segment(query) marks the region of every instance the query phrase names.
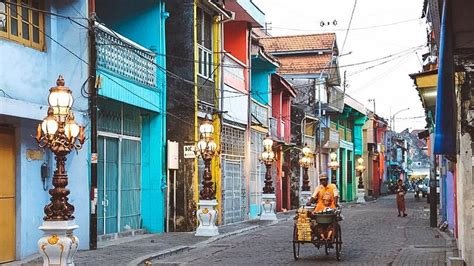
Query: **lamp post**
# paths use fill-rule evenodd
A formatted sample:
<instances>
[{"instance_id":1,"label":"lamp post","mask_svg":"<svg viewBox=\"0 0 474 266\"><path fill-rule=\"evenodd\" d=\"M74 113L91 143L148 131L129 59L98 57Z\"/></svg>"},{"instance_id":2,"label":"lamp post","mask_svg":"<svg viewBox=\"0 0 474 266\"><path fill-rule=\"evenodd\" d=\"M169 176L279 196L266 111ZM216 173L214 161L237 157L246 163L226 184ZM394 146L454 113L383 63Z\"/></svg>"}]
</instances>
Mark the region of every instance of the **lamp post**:
<instances>
[{"instance_id":1,"label":"lamp post","mask_svg":"<svg viewBox=\"0 0 474 266\"><path fill-rule=\"evenodd\" d=\"M312 159L313 155L311 151L311 150L305 142L305 146L302 150L302 155L303 155L299 161L300 166L303 170L303 175L301 191L300 196L300 206L305 206L306 204L309 200L311 196L309 177L308 172L308 168L312 166L313 164Z\"/></svg>"},{"instance_id":2,"label":"lamp post","mask_svg":"<svg viewBox=\"0 0 474 266\"><path fill-rule=\"evenodd\" d=\"M46 118L38 125L36 137L38 144L41 148L49 148L55 155L56 167L52 181L54 188L48 191L51 196L50 201L44 208L45 215L43 219L43 224L38 228L44 232L44 235L38 242L39 251L43 259L43 265L73 265L73 257L77 250L79 239L73 235L73 231L78 228L74 220L74 206L68 202L68 196L71 192L66 187L68 183L68 178L65 165L67 155L74 150L80 150L85 140L84 128L75 122L73 113L71 109L74 100L70 89L66 87L63 77L59 76L56 87L51 88L48 99L49 106Z\"/></svg>"},{"instance_id":3,"label":"lamp post","mask_svg":"<svg viewBox=\"0 0 474 266\"><path fill-rule=\"evenodd\" d=\"M272 149L273 145L273 141L268 134L267 137L263 140L264 150L261 155L260 161L265 164L266 168L265 180L264 183L261 207L261 211L260 220L276 220L275 208L276 204L276 197L274 189L272 185L271 167L275 159L275 155Z\"/></svg>"},{"instance_id":4,"label":"lamp post","mask_svg":"<svg viewBox=\"0 0 474 266\"><path fill-rule=\"evenodd\" d=\"M331 183L335 184L336 186L337 182L336 177L337 171L340 166L338 161L337 154L336 152L331 152L330 155L330 161L328 164L328 166L331 170Z\"/></svg>"},{"instance_id":5,"label":"lamp post","mask_svg":"<svg viewBox=\"0 0 474 266\"><path fill-rule=\"evenodd\" d=\"M364 194L365 196L364 183L363 185L362 175L365 170L365 166L363 165L364 161L365 160L361 157L360 156L357 160L357 163L356 170L359 175L358 183L358 187L357 196L358 196L357 203L365 203Z\"/></svg>"},{"instance_id":6,"label":"lamp post","mask_svg":"<svg viewBox=\"0 0 474 266\"><path fill-rule=\"evenodd\" d=\"M217 155L217 145L213 139L214 128L211 121L206 117L206 120L201 124L199 129L201 137L197 144L197 150L198 156L202 158L205 164L202 185L202 189L200 192L199 203L198 201L199 208L196 213L199 224L195 234L197 236L215 236L219 234L216 224L217 213L214 208L218 205L215 194L214 183L212 182L211 167L211 163L214 156Z\"/></svg>"},{"instance_id":7,"label":"lamp post","mask_svg":"<svg viewBox=\"0 0 474 266\"><path fill-rule=\"evenodd\" d=\"M395 130L395 119L396 115L404 111L410 110L409 106L408 108L403 109L396 112L392 115L390 120L391 124L391 128L394 132Z\"/></svg>"}]
</instances>

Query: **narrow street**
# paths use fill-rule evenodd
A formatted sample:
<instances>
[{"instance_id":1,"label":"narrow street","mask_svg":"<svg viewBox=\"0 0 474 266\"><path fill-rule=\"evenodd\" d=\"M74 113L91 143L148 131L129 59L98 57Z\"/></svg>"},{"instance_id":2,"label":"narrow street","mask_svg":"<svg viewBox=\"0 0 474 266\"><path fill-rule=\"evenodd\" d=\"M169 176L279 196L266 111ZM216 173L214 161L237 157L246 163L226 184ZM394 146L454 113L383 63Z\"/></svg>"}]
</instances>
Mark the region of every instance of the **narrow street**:
<instances>
[{"instance_id":1,"label":"narrow street","mask_svg":"<svg viewBox=\"0 0 474 266\"><path fill-rule=\"evenodd\" d=\"M428 205L425 199L415 200L412 194L407 194L408 217L404 218L397 217L394 195L383 197L376 202L369 203L364 206L351 204L346 206L343 211L344 219L342 223L343 247L342 261L338 263L335 257L335 253L332 249L329 255L325 255L324 250L317 250L313 245L307 244L301 247L300 258L297 262L293 259L292 244L293 221L291 220L271 226L221 240L193 250L163 259L152 261L153 265L168 264L217 265L261 265L276 264L283 265L287 264L308 265L320 264L367 265L445 265L447 242L436 230L429 227Z\"/></svg>"}]
</instances>

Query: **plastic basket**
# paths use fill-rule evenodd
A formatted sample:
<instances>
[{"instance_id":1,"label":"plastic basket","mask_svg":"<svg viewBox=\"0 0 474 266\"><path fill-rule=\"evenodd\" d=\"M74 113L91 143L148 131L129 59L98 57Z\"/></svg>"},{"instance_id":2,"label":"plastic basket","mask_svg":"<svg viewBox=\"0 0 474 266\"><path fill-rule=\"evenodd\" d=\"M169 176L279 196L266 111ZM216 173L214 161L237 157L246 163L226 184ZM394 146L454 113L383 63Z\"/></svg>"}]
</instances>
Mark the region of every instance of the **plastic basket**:
<instances>
[{"instance_id":1,"label":"plastic basket","mask_svg":"<svg viewBox=\"0 0 474 266\"><path fill-rule=\"evenodd\" d=\"M316 223L321 224L328 224L333 223L334 220L336 215L334 214L316 214L315 218L316 222Z\"/></svg>"}]
</instances>

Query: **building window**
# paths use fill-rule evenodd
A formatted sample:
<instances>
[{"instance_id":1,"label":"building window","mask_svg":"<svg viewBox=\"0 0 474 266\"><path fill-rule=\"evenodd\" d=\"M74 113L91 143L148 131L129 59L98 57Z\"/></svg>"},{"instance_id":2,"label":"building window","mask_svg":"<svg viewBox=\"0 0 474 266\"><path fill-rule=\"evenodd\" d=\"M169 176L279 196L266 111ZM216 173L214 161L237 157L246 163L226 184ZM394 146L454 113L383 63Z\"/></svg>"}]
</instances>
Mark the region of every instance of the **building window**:
<instances>
[{"instance_id":1,"label":"building window","mask_svg":"<svg viewBox=\"0 0 474 266\"><path fill-rule=\"evenodd\" d=\"M42 13L31 9L31 7L35 9L41 9L41 0L0 0L0 37L8 39L39 50L44 50L44 17Z\"/></svg>"},{"instance_id":2,"label":"building window","mask_svg":"<svg viewBox=\"0 0 474 266\"><path fill-rule=\"evenodd\" d=\"M198 48L199 60L198 74L204 78L209 79L213 78L213 64L212 41L212 16L206 12L202 9L198 7L197 10L197 43Z\"/></svg>"}]
</instances>

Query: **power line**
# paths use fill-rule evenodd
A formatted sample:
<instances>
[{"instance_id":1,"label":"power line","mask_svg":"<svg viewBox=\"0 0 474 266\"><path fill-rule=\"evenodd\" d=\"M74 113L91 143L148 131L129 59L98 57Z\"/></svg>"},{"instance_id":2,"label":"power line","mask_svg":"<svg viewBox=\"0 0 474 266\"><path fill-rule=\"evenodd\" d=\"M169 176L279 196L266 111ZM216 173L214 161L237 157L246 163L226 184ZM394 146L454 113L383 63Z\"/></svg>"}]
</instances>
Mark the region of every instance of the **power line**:
<instances>
[{"instance_id":1,"label":"power line","mask_svg":"<svg viewBox=\"0 0 474 266\"><path fill-rule=\"evenodd\" d=\"M120 87L126 90L137 97L143 100L151 105L155 107L163 113L166 113L187 124L194 126L194 125L183 119L169 112L167 112L163 110L158 106L152 102L145 98L137 94L131 90L127 88L108 75L104 73L100 73L104 76ZM72 51L68 48L66 47L58 41L40 29L38 29L38 30L52 41L68 52L82 62L89 66L90 64ZM19 12L18 14L22 19L24 19L22 15ZM97 70L97 66L93 66L95 70Z\"/></svg>"},{"instance_id":2,"label":"power line","mask_svg":"<svg viewBox=\"0 0 474 266\"><path fill-rule=\"evenodd\" d=\"M386 27L402 24L414 21L422 21L422 19L420 18L413 18L415 19L411 19L400 21L394 22L386 24L375 25L363 27L352 28L350 29L351 31L364 30L377 28ZM313 29L290 28L283 27L273 27L273 28L293 31L297 31L308 32L313 31ZM340 28L338 29L317 30L317 31L326 32L343 31L347 31L348 28Z\"/></svg>"},{"instance_id":3,"label":"power line","mask_svg":"<svg viewBox=\"0 0 474 266\"><path fill-rule=\"evenodd\" d=\"M343 53L348 36L350 29L352 21L355 11L357 3L357 0L354 0L354 4L351 15L348 26L344 40L341 50L341 53Z\"/></svg>"}]
</instances>

